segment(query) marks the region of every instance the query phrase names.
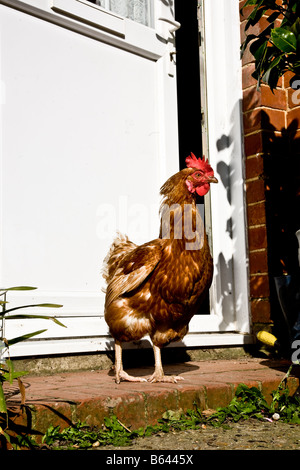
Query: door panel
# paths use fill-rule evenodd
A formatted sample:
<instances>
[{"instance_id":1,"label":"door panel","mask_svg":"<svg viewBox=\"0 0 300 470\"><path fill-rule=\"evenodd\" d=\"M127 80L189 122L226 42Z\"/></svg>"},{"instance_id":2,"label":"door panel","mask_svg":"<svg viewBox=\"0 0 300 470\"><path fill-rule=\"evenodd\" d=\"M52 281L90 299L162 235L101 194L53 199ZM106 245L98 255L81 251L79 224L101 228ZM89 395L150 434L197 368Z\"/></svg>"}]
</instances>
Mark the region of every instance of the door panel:
<instances>
[{"instance_id":1,"label":"door panel","mask_svg":"<svg viewBox=\"0 0 300 470\"><path fill-rule=\"evenodd\" d=\"M10 306L44 302L62 303L64 307L50 313L59 315L69 326L68 330L42 320L22 322L8 319L5 324L5 334L9 339L21 331L25 334L48 326L45 338L107 335L107 327L103 317L104 283L101 273L103 261L117 230L124 232L137 244L157 237L159 229L159 188L168 176L178 170L176 78L168 74L169 44L151 30L152 46L148 56L145 48L143 55L128 51L128 44L123 48L90 38L48 21L1 5L1 71L4 87L4 103L2 109L2 205L1 284L5 286L28 285L37 286L39 290L23 293L9 293ZM149 41L149 28L128 21L126 32L133 44L137 26ZM30 354L30 344L19 344L11 348L11 355ZM163 22L157 21L159 33L168 37L168 29ZM172 15L164 6L164 11L155 13L160 16ZM69 2L55 1L55 6L66 7ZM81 329L75 317L80 317L86 328ZM27 313L45 313L45 309L36 309ZM158 60L153 60L153 50L160 53Z\"/></svg>"}]
</instances>

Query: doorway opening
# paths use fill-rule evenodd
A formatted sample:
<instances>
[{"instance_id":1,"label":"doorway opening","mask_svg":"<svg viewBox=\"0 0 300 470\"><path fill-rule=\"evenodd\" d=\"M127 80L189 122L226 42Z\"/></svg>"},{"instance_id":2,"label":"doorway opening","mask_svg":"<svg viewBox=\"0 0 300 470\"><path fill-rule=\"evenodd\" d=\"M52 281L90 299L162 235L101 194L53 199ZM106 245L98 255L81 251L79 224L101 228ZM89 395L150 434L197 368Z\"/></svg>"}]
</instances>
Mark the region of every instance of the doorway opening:
<instances>
[{"instance_id":1,"label":"doorway opening","mask_svg":"<svg viewBox=\"0 0 300 470\"><path fill-rule=\"evenodd\" d=\"M198 0L190 0L186 3L181 0L175 0L175 19L181 24L181 28L176 32L176 53L177 87L178 123L179 149L180 169L186 168L185 159L192 151L197 157L202 157L203 153L202 138L202 123L200 83L199 43L198 12ZM205 315L210 313L209 293L201 306L198 314ZM202 205L204 216L204 197L199 197L198 203Z\"/></svg>"},{"instance_id":2,"label":"doorway opening","mask_svg":"<svg viewBox=\"0 0 300 470\"><path fill-rule=\"evenodd\" d=\"M181 28L176 32L176 58L177 80L178 123L180 165L180 169L185 168L185 159L192 151L197 157L202 156L201 112L200 83L199 48L199 38L197 12L198 5L198 0L190 0L186 3L181 0L175 0L175 19L181 24Z\"/></svg>"}]
</instances>

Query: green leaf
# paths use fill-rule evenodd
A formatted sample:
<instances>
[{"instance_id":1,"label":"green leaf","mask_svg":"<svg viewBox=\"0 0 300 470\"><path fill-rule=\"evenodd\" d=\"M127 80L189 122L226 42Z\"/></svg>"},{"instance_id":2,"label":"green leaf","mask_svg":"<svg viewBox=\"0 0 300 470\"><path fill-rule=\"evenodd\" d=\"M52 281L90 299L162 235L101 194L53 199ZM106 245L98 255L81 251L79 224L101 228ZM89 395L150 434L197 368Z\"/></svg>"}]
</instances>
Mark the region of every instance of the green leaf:
<instances>
[{"instance_id":1,"label":"green leaf","mask_svg":"<svg viewBox=\"0 0 300 470\"><path fill-rule=\"evenodd\" d=\"M16 372L5 372L2 374L5 380L10 381L11 384L13 380L19 377L29 374L29 372L27 371L20 371Z\"/></svg>"},{"instance_id":2,"label":"green leaf","mask_svg":"<svg viewBox=\"0 0 300 470\"><path fill-rule=\"evenodd\" d=\"M248 23L252 24L256 24L261 18L264 14L266 12L267 8L262 7L260 8L263 2L263 0L261 0L257 6L258 7L254 8L253 12L250 14ZM247 29L247 25L246 28L244 29Z\"/></svg>"},{"instance_id":3,"label":"green leaf","mask_svg":"<svg viewBox=\"0 0 300 470\"><path fill-rule=\"evenodd\" d=\"M174 410L176 411L171 410L167 410L167 411L163 413L162 418L166 420L176 421L180 420L180 419L182 415L182 410Z\"/></svg>"},{"instance_id":4,"label":"green leaf","mask_svg":"<svg viewBox=\"0 0 300 470\"><path fill-rule=\"evenodd\" d=\"M49 319L50 319L55 323L65 328L66 328L68 327L61 322L55 317L49 317Z\"/></svg>"},{"instance_id":5,"label":"green leaf","mask_svg":"<svg viewBox=\"0 0 300 470\"><path fill-rule=\"evenodd\" d=\"M273 60L272 61L268 69L270 70L277 66L280 62L280 61L284 60L285 56L285 54L282 54Z\"/></svg>"},{"instance_id":6,"label":"green leaf","mask_svg":"<svg viewBox=\"0 0 300 470\"><path fill-rule=\"evenodd\" d=\"M283 54L278 57L272 61L269 67L262 77L262 81L268 85L269 85L272 91L276 88L279 78L283 73L285 58L285 54Z\"/></svg>"},{"instance_id":7,"label":"green leaf","mask_svg":"<svg viewBox=\"0 0 300 470\"><path fill-rule=\"evenodd\" d=\"M248 6L256 5L257 4L257 0L247 0L243 7L244 8Z\"/></svg>"},{"instance_id":8,"label":"green leaf","mask_svg":"<svg viewBox=\"0 0 300 470\"><path fill-rule=\"evenodd\" d=\"M4 393L1 381L0 383L0 413L7 413L7 409L6 404Z\"/></svg>"},{"instance_id":9,"label":"green leaf","mask_svg":"<svg viewBox=\"0 0 300 470\"><path fill-rule=\"evenodd\" d=\"M300 18L297 18L297 19L291 27L290 29L297 37L300 33Z\"/></svg>"},{"instance_id":10,"label":"green leaf","mask_svg":"<svg viewBox=\"0 0 300 470\"><path fill-rule=\"evenodd\" d=\"M14 338L10 340L8 340L8 345L10 346L19 342L25 341L26 340L32 337L40 334L48 330L46 329L42 329L44 330L39 330L35 332L27 334L17 337Z\"/></svg>"},{"instance_id":11,"label":"green leaf","mask_svg":"<svg viewBox=\"0 0 300 470\"><path fill-rule=\"evenodd\" d=\"M289 30L284 28L276 28L271 31L271 39L274 45L280 49L283 52L287 53L296 52L297 42L297 40L295 34Z\"/></svg>"},{"instance_id":12,"label":"green leaf","mask_svg":"<svg viewBox=\"0 0 300 470\"><path fill-rule=\"evenodd\" d=\"M22 306L12 308L5 311L5 315L6 314L13 311L20 309L34 307L38 307L55 308L60 308L64 305L56 304L47 303L44 303L40 304L33 304Z\"/></svg>"},{"instance_id":13,"label":"green leaf","mask_svg":"<svg viewBox=\"0 0 300 470\"><path fill-rule=\"evenodd\" d=\"M0 428L0 435L3 435L8 442L10 443L11 441L9 434L6 433L2 428L1 426Z\"/></svg>"},{"instance_id":14,"label":"green leaf","mask_svg":"<svg viewBox=\"0 0 300 470\"><path fill-rule=\"evenodd\" d=\"M33 290L37 289L37 287L25 286L18 286L16 287L4 288L0 288L0 291L6 291L4 292L11 291L20 291L29 290Z\"/></svg>"},{"instance_id":15,"label":"green leaf","mask_svg":"<svg viewBox=\"0 0 300 470\"><path fill-rule=\"evenodd\" d=\"M6 370L2 369L2 376L4 379L5 380L10 382L11 385L13 381L13 380L20 377L28 374L30 372L22 371L17 371L17 373L14 369L14 365L13 362L9 359L7 359L5 364Z\"/></svg>"},{"instance_id":16,"label":"green leaf","mask_svg":"<svg viewBox=\"0 0 300 470\"><path fill-rule=\"evenodd\" d=\"M260 61L264 55L266 51L267 47L267 42L264 38L262 39L259 38L251 44L250 48L250 52L252 53L256 60L256 61Z\"/></svg>"},{"instance_id":17,"label":"green leaf","mask_svg":"<svg viewBox=\"0 0 300 470\"><path fill-rule=\"evenodd\" d=\"M21 315L11 315L7 318L12 319L42 319L51 320L55 323L63 327L67 328L64 324L59 321L56 317L44 315L25 315L19 314Z\"/></svg>"},{"instance_id":18,"label":"green leaf","mask_svg":"<svg viewBox=\"0 0 300 470\"><path fill-rule=\"evenodd\" d=\"M8 371L5 375L4 373L3 375L6 379L7 380L12 384L13 380L14 367L12 362L9 358L7 361L6 359L6 366L8 367Z\"/></svg>"},{"instance_id":19,"label":"green leaf","mask_svg":"<svg viewBox=\"0 0 300 470\"><path fill-rule=\"evenodd\" d=\"M47 303L44 303L35 305L36 306L48 308L60 308L64 306L60 304Z\"/></svg>"}]
</instances>

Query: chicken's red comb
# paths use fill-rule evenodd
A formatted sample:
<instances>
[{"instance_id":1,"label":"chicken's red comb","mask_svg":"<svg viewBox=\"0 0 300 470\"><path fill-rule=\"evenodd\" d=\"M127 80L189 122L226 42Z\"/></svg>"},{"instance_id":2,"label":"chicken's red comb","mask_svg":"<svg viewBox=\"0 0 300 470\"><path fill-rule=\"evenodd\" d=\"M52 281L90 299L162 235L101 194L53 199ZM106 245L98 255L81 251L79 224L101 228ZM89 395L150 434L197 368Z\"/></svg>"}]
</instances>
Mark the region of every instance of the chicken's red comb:
<instances>
[{"instance_id":1,"label":"chicken's red comb","mask_svg":"<svg viewBox=\"0 0 300 470\"><path fill-rule=\"evenodd\" d=\"M186 164L188 168L193 168L201 170L207 172L213 172L213 170L211 166L209 165L208 160L205 159L205 155L201 160L200 156L198 159L191 151L191 155L186 158Z\"/></svg>"}]
</instances>

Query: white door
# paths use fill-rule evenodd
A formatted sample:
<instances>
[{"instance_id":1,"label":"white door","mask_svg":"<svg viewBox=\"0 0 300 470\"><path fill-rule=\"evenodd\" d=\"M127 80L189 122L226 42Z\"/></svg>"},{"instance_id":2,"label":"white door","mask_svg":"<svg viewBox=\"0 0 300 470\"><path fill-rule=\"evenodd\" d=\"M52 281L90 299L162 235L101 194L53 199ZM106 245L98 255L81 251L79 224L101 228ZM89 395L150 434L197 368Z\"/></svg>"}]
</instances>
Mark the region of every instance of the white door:
<instances>
[{"instance_id":1,"label":"white door","mask_svg":"<svg viewBox=\"0 0 300 470\"><path fill-rule=\"evenodd\" d=\"M60 317L66 329L51 322L31 320L6 320L4 327L7 339L43 328L48 330L35 339L11 347L11 356L97 351L109 349L112 345L103 316L104 295L101 289L105 285L101 276L102 263L117 229L125 233L137 244L155 238L158 233L159 188L164 181L179 169L177 122L176 71L170 53L174 51L174 14L172 3L158 0L143 2L143 8L133 8L137 1L35 0L20 1L0 0L2 105L1 112L2 219L1 232L1 283L4 287L31 285L39 288L35 291L9 294L10 306L47 302L64 304L62 309L49 312ZM225 280L219 254L218 240L224 239L224 227L213 211L222 212L223 190L221 185L212 202L212 222L214 253L218 254L211 297L212 314L192 319L191 332L184 345L224 344L211 333L238 331L235 307L231 294L226 305L219 305ZM216 167L219 155L210 150L211 163ZM28 313L49 314L45 309L31 309ZM229 337L225 342L236 344L245 340ZM225 262L232 259L232 245L228 247Z\"/></svg>"},{"instance_id":2,"label":"white door","mask_svg":"<svg viewBox=\"0 0 300 470\"><path fill-rule=\"evenodd\" d=\"M174 67L170 60L174 37L169 31L173 27L173 10L163 2L143 2L143 8L121 9L122 4L137 4L142 2L107 2L101 6L86 0L53 0L28 2L8 1L0 4L2 109L1 114L2 219L1 230L1 285L8 287L23 285L36 286L39 290L23 293L11 292L8 298L10 306L46 302L64 304L60 310L30 309L27 313L54 314L61 316L66 329L48 321L10 320L5 321L5 337L10 338L44 328L48 331L28 343L20 343L10 348L12 355L46 354L95 350L107 348L107 327L103 319L104 283L101 274L103 260L118 228L139 244L158 235L159 187L170 175L178 170L176 79Z\"/></svg>"}]
</instances>

